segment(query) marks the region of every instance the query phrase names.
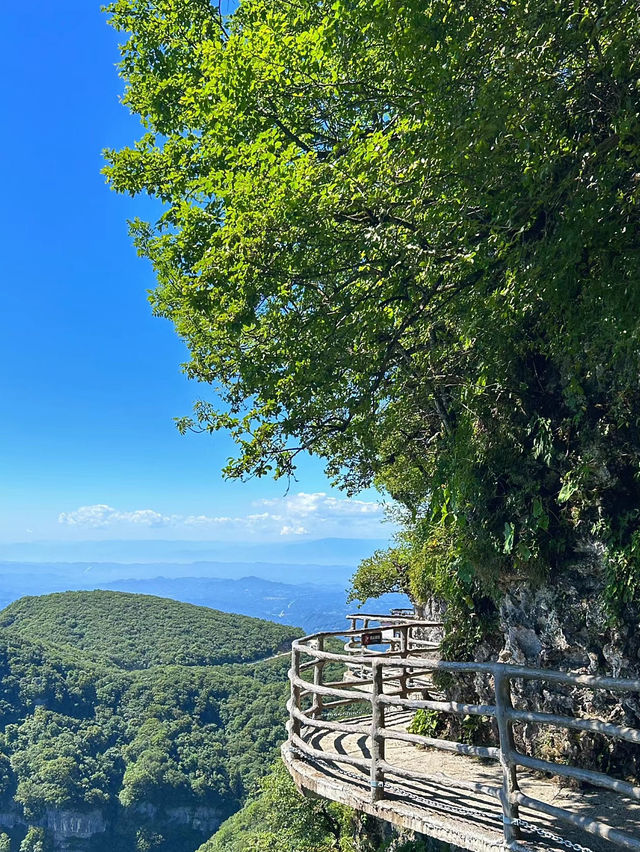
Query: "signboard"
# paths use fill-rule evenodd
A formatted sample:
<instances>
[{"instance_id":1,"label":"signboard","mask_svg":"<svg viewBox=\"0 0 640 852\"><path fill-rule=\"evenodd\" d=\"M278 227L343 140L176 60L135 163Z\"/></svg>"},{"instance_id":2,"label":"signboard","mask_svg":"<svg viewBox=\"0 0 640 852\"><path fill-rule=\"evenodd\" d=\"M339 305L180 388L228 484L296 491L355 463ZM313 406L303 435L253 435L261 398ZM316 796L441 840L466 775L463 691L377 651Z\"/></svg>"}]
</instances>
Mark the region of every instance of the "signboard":
<instances>
[{"instance_id":1,"label":"signboard","mask_svg":"<svg viewBox=\"0 0 640 852\"><path fill-rule=\"evenodd\" d=\"M363 647L367 647L371 645L377 645L382 643L382 630L372 631L364 632L361 637L361 644Z\"/></svg>"}]
</instances>

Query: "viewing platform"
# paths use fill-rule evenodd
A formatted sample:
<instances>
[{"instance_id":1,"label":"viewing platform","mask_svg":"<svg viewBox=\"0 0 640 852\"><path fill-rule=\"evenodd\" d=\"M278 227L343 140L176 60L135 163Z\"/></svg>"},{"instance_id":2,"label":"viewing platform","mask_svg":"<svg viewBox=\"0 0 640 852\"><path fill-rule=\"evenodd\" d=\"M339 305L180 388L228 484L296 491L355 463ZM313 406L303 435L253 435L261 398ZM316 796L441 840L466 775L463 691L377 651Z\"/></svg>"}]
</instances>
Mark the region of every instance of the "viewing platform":
<instances>
[{"instance_id":1,"label":"viewing platform","mask_svg":"<svg viewBox=\"0 0 640 852\"><path fill-rule=\"evenodd\" d=\"M432 621L421 621L406 614L351 616L351 629L310 635L292 643L289 738L282 748L283 758L299 790L356 808L388 822L472 852L505 849L526 852L571 849L575 852L612 852L617 849L640 850L640 788L634 782L566 763L527 754L518 746L518 726L527 725L601 736L605 742L623 741L640 748L640 731L577 713L557 716L524 706L521 685L535 683L541 689L555 688L576 689L620 698L640 692L640 680L578 674L499 663L451 662L441 660L438 648L442 625ZM416 709L430 711L430 718L451 717L485 720L493 732L493 745L476 745L407 732ZM472 678L479 679L494 698L483 704L447 700L435 674L447 672L452 684L463 687ZM561 778L573 787L558 785Z\"/></svg>"}]
</instances>

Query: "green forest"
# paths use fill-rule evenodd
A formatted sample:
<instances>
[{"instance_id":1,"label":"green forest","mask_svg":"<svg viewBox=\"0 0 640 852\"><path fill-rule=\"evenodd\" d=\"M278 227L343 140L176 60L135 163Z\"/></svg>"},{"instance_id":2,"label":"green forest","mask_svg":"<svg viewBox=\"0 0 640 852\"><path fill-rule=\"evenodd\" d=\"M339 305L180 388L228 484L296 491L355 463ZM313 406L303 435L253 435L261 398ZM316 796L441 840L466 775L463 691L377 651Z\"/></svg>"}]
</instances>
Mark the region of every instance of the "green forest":
<instances>
[{"instance_id":1,"label":"green forest","mask_svg":"<svg viewBox=\"0 0 640 852\"><path fill-rule=\"evenodd\" d=\"M246 663L246 658L267 658L301 632L295 629L158 598L109 592L72 592L22 600L3 611L0 632L0 746L2 810L14 815L11 850L56 849L56 815L79 814L96 830L94 836L68 840L80 850L159 851L193 852L241 804L272 765L284 736L287 658Z\"/></svg>"},{"instance_id":2,"label":"green forest","mask_svg":"<svg viewBox=\"0 0 640 852\"><path fill-rule=\"evenodd\" d=\"M7 607L0 615L0 628L8 628L12 635L44 641L57 646L72 647L89 655L94 659L129 671L168 665L201 666L248 662L287 650L295 629L279 627L272 622L236 615L231 618L227 613L151 596L104 591L89 592L68 592L38 597L25 597Z\"/></svg>"}]
</instances>

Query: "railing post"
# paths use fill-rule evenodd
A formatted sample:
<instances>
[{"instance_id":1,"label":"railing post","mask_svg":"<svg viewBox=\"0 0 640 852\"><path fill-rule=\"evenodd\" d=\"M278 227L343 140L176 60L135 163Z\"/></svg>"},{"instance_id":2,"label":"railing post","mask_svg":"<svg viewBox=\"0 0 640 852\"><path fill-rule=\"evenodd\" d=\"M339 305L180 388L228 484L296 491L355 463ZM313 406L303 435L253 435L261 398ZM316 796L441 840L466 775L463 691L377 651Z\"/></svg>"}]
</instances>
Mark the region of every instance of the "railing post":
<instances>
[{"instance_id":1,"label":"railing post","mask_svg":"<svg viewBox=\"0 0 640 852\"><path fill-rule=\"evenodd\" d=\"M318 718L322 715L323 709L323 696L314 692L311 713L312 718ZM326 660L316 659L314 667L314 686L322 685L323 671ZM317 650L324 651L324 637L320 636L317 640Z\"/></svg>"},{"instance_id":2,"label":"railing post","mask_svg":"<svg viewBox=\"0 0 640 852\"><path fill-rule=\"evenodd\" d=\"M366 679L369 674L367 664L362 664L359 670L360 672L359 677L362 679ZM369 619L363 616L362 623L362 631L367 631L369 627ZM359 638L359 646L360 654L363 655L362 638L362 633Z\"/></svg>"},{"instance_id":3,"label":"railing post","mask_svg":"<svg viewBox=\"0 0 640 852\"><path fill-rule=\"evenodd\" d=\"M517 781L517 767L513 760L513 754L515 750L512 724L507 715L507 710L512 707L510 684L510 678L507 665L497 664L494 670L494 682L496 701L496 719L498 727L500 746L500 759L503 775L503 784L501 794L503 812L504 836L506 849L514 849L520 834L517 823L519 815L518 806L514 799L519 789Z\"/></svg>"},{"instance_id":4,"label":"railing post","mask_svg":"<svg viewBox=\"0 0 640 852\"><path fill-rule=\"evenodd\" d=\"M379 764L381 760L385 760L385 745L384 736L379 732L385 725L385 716L384 705L378 700L383 691L383 664L381 660L373 660L372 665L372 686L371 701L372 711L371 734L371 770L370 774L371 794L371 801L376 802L384 797L384 774Z\"/></svg>"},{"instance_id":5,"label":"railing post","mask_svg":"<svg viewBox=\"0 0 640 852\"><path fill-rule=\"evenodd\" d=\"M301 689L295 682L294 678L300 677L300 651L294 646L292 646L292 658L290 676L291 685L290 712L290 736L300 736L301 730L301 722L295 715L294 710L299 711L301 699L300 695Z\"/></svg>"},{"instance_id":6,"label":"railing post","mask_svg":"<svg viewBox=\"0 0 640 852\"><path fill-rule=\"evenodd\" d=\"M361 649L359 639L360 638L352 635L348 637L347 642L344 647L345 651L351 654L357 654ZM358 677L357 673L361 669L355 664L346 663L348 670L352 673L354 677ZM350 630L355 631L357 627L357 621L359 620L357 616L347 616L350 623Z\"/></svg>"},{"instance_id":7,"label":"railing post","mask_svg":"<svg viewBox=\"0 0 640 852\"><path fill-rule=\"evenodd\" d=\"M400 654L401 659L406 659L408 652L408 637L409 625L401 625L399 629L400 631ZM402 698L406 698L408 690L407 687L408 678L407 671L407 667L402 667L399 682Z\"/></svg>"}]
</instances>

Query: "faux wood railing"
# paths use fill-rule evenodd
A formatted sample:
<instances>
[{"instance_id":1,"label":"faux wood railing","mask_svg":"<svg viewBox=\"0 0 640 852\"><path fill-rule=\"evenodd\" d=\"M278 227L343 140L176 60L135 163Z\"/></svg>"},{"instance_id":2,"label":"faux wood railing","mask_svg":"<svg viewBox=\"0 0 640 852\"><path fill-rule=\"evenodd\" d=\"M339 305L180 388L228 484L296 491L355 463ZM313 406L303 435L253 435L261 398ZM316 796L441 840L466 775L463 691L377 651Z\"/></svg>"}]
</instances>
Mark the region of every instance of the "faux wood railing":
<instances>
[{"instance_id":1,"label":"faux wood railing","mask_svg":"<svg viewBox=\"0 0 640 852\"><path fill-rule=\"evenodd\" d=\"M386 762L386 743L391 739L474 757L499 761L502 772L501 788L467 781L462 786L497 799L502 805L504 844L507 849L520 848L520 807L544 814L625 849L640 851L640 839L604 823L525 795L518 787L518 769L524 768L580 781L640 802L640 787L609 775L576 766L532 757L519 751L514 738L513 723L532 723L601 735L640 746L640 730L598 720L515 709L512 700L512 681L533 681L617 693L640 693L640 680L584 675L499 663L451 662L433 658L436 644L418 637L426 629L439 627L436 622L365 616L367 627L312 635L293 642L292 651L289 744L298 754L311 760L334 758L336 762L356 767L369 774L372 803L385 797L385 779L387 775L419 783L429 777L408 769ZM427 710L456 715L494 718L498 734L497 746L480 746L404 732L385 726L385 713L388 709ZM425 695L425 678L436 672L446 672L454 677L472 674L488 676L493 682L493 704L476 704L415 697L416 692ZM368 736L370 758L320 750L308 743L314 730ZM325 718L329 710L350 705L362 706L361 701L370 704L370 712L353 722ZM382 647L354 653L354 641L361 644L375 621L382 625ZM344 663L345 676L340 681L326 682L323 674L330 663ZM329 640L346 639L349 652L325 650ZM309 681L303 674L312 668L314 677Z\"/></svg>"}]
</instances>

